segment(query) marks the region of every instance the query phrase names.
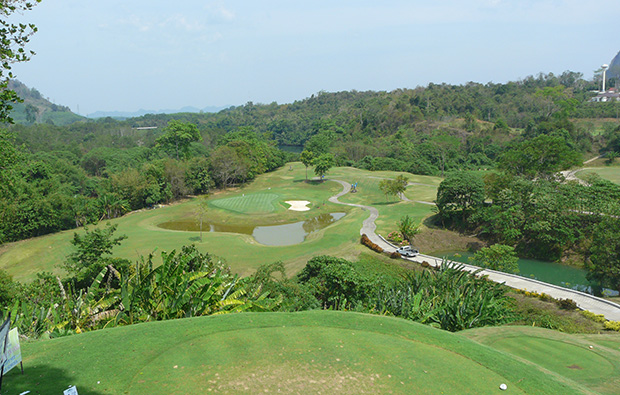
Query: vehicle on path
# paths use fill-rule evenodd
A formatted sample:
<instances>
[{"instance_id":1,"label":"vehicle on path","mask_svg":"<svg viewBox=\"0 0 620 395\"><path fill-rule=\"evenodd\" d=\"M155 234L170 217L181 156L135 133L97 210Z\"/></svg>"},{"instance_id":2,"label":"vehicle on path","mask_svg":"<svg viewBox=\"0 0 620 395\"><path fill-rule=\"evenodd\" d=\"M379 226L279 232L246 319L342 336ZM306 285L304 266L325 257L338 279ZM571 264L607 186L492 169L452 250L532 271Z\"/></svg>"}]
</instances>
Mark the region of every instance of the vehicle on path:
<instances>
[{"instance_id":1,"label":"vehicle on path","mask_svg":"<svg viewBox=\"0 0 620 395\"><path fill-rule=\"evenodd\" d=\"M414 257L418 255L419 255L419 251L417 248L410 246L404 246L399 248L395 251L398 253L402 256L409 257Z\"/></svg>"}]
</instances>

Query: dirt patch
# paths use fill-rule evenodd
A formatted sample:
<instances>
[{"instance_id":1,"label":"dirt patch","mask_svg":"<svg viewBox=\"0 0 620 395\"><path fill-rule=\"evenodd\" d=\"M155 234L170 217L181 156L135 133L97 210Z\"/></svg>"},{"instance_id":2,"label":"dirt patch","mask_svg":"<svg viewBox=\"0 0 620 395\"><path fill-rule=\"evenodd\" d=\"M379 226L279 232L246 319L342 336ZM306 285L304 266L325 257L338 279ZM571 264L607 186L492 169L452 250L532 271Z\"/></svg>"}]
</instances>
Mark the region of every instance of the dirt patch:
<instances>
[{"instance_id":1,"label":"dirt patch","mask_svg":"<svg viewBox=\"0 0 620 395\"><path fill-rule=\"evenodd\" d=\"M581 366L574 364L566 367L569 369L578 370L583 370L583 368Z\"/></svg>"},{"instance_id":2,"label":"dirt patch","mask_svg":"<svg viewBox=\"0 0 620 395\"><path fill-rule=\"evenodd\" d=\"M288 393L361 394L380 393L383 386L378 383L378 375L362 373L346 367L342 367L287 363L287 364L267 366L245 371L241 374L237 371L218 375L213 379L209 380L210 388L213 392L220 393Z\"/></svg>"},{"instance_id":3,"label":"dirt patch","mask_svg":"<svg viewBox=\"0 0 620 395\"><path fill-rule=\"evenodd\" d=\"M414 243L423 253L431 255L455 251L476 250L487 245L485 242L477 237L464 235L453 231L438 229L424 228L422 232L415 237Z\"/></svg>"}]
</instances>

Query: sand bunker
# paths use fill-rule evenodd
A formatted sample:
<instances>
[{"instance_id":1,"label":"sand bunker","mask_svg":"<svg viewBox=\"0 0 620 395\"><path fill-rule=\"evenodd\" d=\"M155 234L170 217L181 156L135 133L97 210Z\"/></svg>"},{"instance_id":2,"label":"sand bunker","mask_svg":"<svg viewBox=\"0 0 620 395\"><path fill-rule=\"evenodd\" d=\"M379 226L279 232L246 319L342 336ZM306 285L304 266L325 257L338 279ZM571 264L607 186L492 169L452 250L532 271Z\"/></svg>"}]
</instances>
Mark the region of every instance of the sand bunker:
<instances>
[{"instance_id":1,"label":"sand bunker","mask_svg":"<svg viewBox=\"0 0 620 395\"><path fill-rule=\"evenodd\" d=\"M289 210L298 211L308 211L311 209L310 208L306 206L312 202L308 201L286 201L284 202L290 205Z\"/></svg>"}]
</instances>

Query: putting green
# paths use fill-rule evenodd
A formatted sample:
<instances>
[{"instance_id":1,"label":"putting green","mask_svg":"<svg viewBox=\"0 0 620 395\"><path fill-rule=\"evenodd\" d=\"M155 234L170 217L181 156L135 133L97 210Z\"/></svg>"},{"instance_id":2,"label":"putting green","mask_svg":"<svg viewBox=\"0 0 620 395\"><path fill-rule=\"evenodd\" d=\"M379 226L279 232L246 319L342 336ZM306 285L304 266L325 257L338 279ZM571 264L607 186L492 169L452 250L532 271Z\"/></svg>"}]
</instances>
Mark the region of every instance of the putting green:
<instances>
[{"instance_id":1,"label":"putting green","mask_svg":"<svg viewBox=\"0 0 620 395\"><path fill-rule=\"evenodd\" d=\"M275 203L282 195L271 193L255 193L245 195L213 200L208 203L215 207L242 214L262 214L274 212L277 208Z\"/></svg>"},{"instance_id":2,"label":"putting green","mask_svg":"<svg viewBox=\"0 0 620 395\"><path fill-rule=\"evenodd\" d=\"M9 394L31 391L41 393L58 393L72 383L80 393L177 394L217 392L222 393L318 393L489 394L498 393L500 384L505 383L511 393L552 394L573 394L581 392L568 383L546 374L540 369L458 335L401 319L346 312L311 311L296 313L249 313L156 322L102 330L61 338L22 344L25 376L13 369L5 378L2 388Z\"/></svg>"}]
</instances>

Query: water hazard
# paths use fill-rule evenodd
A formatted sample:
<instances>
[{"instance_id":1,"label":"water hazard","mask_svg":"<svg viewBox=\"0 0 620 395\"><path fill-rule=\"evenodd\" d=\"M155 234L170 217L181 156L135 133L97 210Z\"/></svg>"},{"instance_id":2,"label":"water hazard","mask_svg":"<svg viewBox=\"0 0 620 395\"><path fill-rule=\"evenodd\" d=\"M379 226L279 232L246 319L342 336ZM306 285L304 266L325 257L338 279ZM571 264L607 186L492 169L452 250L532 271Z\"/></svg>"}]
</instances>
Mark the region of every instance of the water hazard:
<instances>
[{"instance_id":1,"label":"water hazard","mask_svg":"<svg viewBox=\"0 0 620 395\"><path fill-rule=\"evenodd\" d=\"M203 232L217 232L234 233L251 235L258 243L273 246L281 246L297 244L303 242L307 235L322 229L342 218L346 213L326 213L306 220L288 224L261 226L217 224L215 223L203 222ZM179 220L162 223L157 226L165 229L187 231L200 231L200 224L194 220Z\"/></svg>"},{"instance_id":2,"label":"water hazard","mask_svg":"<svg viewBox=\"0 0 620 395\"><path fill-rule=\"evenodd\" d=\"M548 283L592 294L599 296L604 293L609 296L614 296L619 293L613 290L603 289L589 282L586 277L586 270L581 268L551 262L519 258L518 262L519 268L519 275L524 277L531 278ZM474 253L466 252L453 252L444 254L448 259L465 263L471 263L468 259Z\"/></svg>"}]
</instances>

